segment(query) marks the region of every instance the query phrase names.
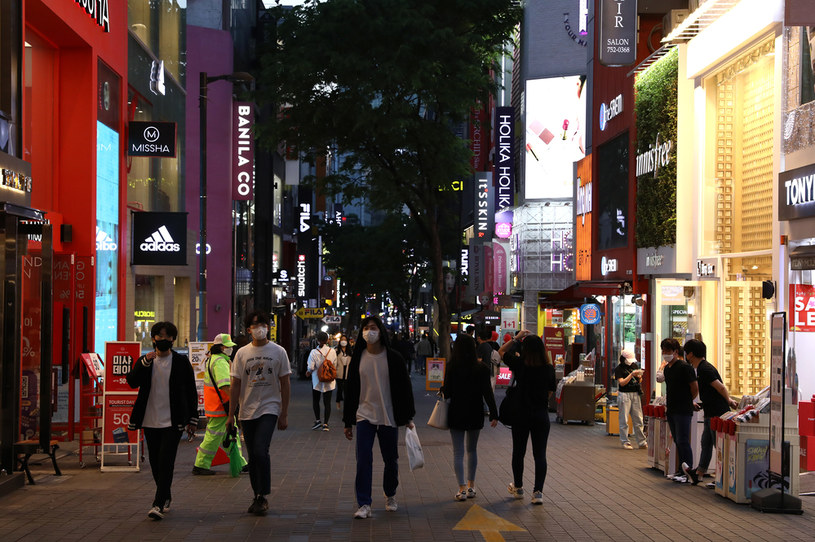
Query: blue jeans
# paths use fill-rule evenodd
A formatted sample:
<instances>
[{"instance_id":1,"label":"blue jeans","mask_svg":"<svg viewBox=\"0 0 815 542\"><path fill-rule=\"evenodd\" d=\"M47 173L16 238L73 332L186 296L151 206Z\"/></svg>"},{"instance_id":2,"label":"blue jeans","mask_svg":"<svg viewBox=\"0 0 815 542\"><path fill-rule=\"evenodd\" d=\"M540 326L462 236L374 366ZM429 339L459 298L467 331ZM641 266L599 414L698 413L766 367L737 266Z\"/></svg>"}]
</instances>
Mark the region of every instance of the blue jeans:
<instances>
[{"instance_id":1,"label":"blue jeans","mask_svg":"<svg viewBox=\"0 0 815 542\"><path fill-rule=\"evenodd\" d=\"M477 445L480 432L480 429L468 430L462 430L450 429L453 447L454 463L454 469L459 486L465 485L464 465L465 433L467 438L466 447L468 462L467 476L466 480L470 482L474 481L478 462L477 451Z\"/></svg>"},{"instance_id":2,"label":"blue jeans","mask_svg":"<svg viewBox=\"0 0 815 542\"><path fill-rule=\"evenodd\" d=\"M355 484L358 506L371 505L372 501L372 471L374 438L378 437L380 450L384 464L383 490L386 496L394 496L398 485L398 428L382 425L374 425L367 421L363 420L357 422L357 435L356 448L357 470Z\"/></svg>"},{"instance_id":3,"label":"blue jeans","mask_svg":"<svg viewBox=\"0 0 815 542\"><path fill-rule=\"evenodd\" d=\"M667 419L677 450L679 468L684 463L690 466L693 466L692 453L690 442L690 435L692 414L667 414Z\"/></svg>"},{"instance_id":4,"label":"blue jeans","mask_svg":"<svg viewBox=\"0 0 815 542\"><path fill-rule=\"evenodd\" d=\"M716 432L710 428L710 422L711 418L705 416L704 421L704 427L701 439L701 449L697 470L703 474L707 473L711 458L713 449L716 443Z\"/></svg>"},{"instance_id":5,"label":"blue jeans","mask_svg":"<svg viewBox=\"0 0 815 542\"><path fill-rule=\"evenodd\" d=\"M269 449L272 436L277 424L278 415L267 414L255 419L240 421L243 431L248 453L250 483L256 496L270 494L271 478L271 473Z\"/></svg>"}]
</instances>

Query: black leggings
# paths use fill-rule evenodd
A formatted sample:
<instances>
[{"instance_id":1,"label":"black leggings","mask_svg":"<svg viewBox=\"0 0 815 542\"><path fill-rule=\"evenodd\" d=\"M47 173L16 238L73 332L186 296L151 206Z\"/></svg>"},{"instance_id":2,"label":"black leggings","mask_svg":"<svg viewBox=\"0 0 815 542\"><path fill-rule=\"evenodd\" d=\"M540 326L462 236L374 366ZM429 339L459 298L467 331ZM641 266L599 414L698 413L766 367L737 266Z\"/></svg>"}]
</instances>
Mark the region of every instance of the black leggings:
<instances>
[{"instance_id":1,"label":"black leggings","mask_svg":"<svg viewBox=\"0 0 815 542\"><path fill-rule=\"evenodd\" d=\"M325 416L323 420L323 423L327 424L329 420L331 412L331 401L333 390L329 390L325 392L322 392L312 389L313 408L315 417L315 420L320 420L320 398L322 395L324 406Z\"/></svg>"},{"instance_id":2,"label":"black leggings","mask_svg":"<svg viewBox=\"0 0 815 542\"><path fill-rule=\"evenodd\" d=\"M550 422L548 412L543 411L533 415L522 423L516 423L512 428L512 441L513 445L512 458L512 468L515 487L523 487L524 460L528 441L531 434L533 454L535 466L535 478L533 491L542 491L547 471L546 449L550 430Z\"/></svg>"}]
</instances>

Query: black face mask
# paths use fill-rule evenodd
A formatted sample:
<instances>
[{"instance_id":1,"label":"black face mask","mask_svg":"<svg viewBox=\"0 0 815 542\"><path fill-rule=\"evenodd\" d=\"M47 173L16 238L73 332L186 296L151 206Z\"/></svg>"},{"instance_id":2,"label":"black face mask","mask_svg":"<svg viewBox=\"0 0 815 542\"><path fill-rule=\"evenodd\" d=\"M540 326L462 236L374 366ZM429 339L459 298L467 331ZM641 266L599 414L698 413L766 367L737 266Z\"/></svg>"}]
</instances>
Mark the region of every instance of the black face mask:
<instances>
[{"instance_id":1,"label":"black face mask","mask_svg":"<svg viewBox=\"0 0 815 542\"><path fill-rule=\"evenodd\" d=\"M154 347L161 352L165 352L171 349L173 342L172 340L162 339L153 342Z\"/></svg>"}]
</instances>

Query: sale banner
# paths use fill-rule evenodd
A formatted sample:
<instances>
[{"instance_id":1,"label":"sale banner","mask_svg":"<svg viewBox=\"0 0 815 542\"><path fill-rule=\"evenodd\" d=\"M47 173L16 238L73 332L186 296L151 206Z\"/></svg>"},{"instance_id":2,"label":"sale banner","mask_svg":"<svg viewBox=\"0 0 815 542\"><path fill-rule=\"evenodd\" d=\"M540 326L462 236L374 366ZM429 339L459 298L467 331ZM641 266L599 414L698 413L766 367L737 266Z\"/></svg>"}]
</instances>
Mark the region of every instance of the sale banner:
<instances>
[{"instance_id":1,"label":"sale banner","mask_svg":"<svg viewBox=\"0 0 815 542\"><path fill-rule=\"evenodd\" d=\"M505 366L500 366L499 373L496 378L496 386L509 386L511 382L512 374L509 368Z\"/></svg>"},{"instance_id":2,"label":"sale banner","mask_svg":"<svg viewBox=\"0 0 815 542\"><path fill-rule=\"evenodd\" d=\"M137 398L137 393L125 394L106 393L104 397L104 408L103 445L115 445L138 444L138 435L137 431L128 431L127 427L130 422L130 418L132 410Z\"/></svg>"},{"instance_id":3,"label":"sale banner","mask_svg":"<svg viewBox=\"0 0 815 542\"><path fill-rule=\"evenodd\" d=\"M805 332L815 332L815 286L811 285L795 284L791 284L789 287L790 312L791 316L790 331Z\"/></svg>"},{"instance_id":4,"label":"sale banner","mask_svg":"<svg viewBox=\"0 0 815 542\"><path fill-rule=\"evenodd\" d=\"M105 393L133 392L134 390L126 383L126 376L131 370L135 362L139 359L141 352L141 342L105 342Z\"/></svg>"}]
</instances>

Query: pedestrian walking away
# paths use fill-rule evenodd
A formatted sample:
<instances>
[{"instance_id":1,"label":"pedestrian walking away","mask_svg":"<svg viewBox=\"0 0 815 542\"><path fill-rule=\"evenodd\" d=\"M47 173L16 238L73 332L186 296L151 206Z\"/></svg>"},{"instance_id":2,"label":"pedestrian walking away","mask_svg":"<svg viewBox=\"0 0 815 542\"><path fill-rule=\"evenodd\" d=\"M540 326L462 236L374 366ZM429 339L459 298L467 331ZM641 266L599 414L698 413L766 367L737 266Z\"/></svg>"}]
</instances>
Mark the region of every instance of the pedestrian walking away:
<instances>
[{"instance_id":1,"label":"pedestrian walking away","mask_svg":"<svg viewBox=\"0 0 815 542\"><path fill-rule=\"evenodd\" d=\"M468 334L461 334L455 339L450 362L447 366L441 393L450 403L448 411L448 424L452 438L454 471L457 479L458 491L455 495L456 500L461 501L476 497L475 480L478 461L477 447L480 430L484 427L483 402L488 405L490 425L494 428L497 424L498 415L490 379L490 368L484 363L478 360L475 341ZM465 440L467 456L467 472L465 480L464 462Z\"/></svg>"},{"instance_id":2,"label":"pedestrian walking away","mask_svg":"<svg viewBox=\"0 0 815 542\"><path fill-rule=\"evenodd\" d=\"M355 486L358 509L354 514L354 518L365 519L371 516L373 449L374 438L378 439L384 465L383 488L386 500L385 509L389 511L397 511L396 491L398 486L398 427L405 425L412 429L415 410L411 381L403 358L398 352L390 347L386 330L381 320L373 315L364 319L348 369L343 416L346 438L353 441L353 425L357 426L356 458L357 462Z\"/></svg>"},{"instance_id":3,"label":"pedestrian walking away","mask_svg":"<svg viewBox=\"0 0 815 542\"><path fill-rule=\"evenodd\" d=\"M642 389L641 382L644 370L640 368L636 361L634 353L628 350L623 350L617 366L614 371L614 376L618 383L619 433L622 446L626 449L634 449L629 440L628 417L632 420L634 434L638 448L647 448L647 443L643 428L643 416L641 400Z\"/></svg>"},{"instance_id":4,"label":"pedestrian walking away","mask_svg":"<svg viewBox=\"0 0 815 542\"><path fill-rule=\"evenodd\" d=\"M433 356L434 348L433 350L433 345L430 341L427 333L425 332L417 344L415 350L417 358L418 370L421 374L425 374L426 366L426 359Z\"/></svg>"},{"instance_id":5,"label":"pedestrian walking away","mask_svg":"<svg viewBox=\"0 0 815 542\"><path fill-rule=\"evenodd\" d=\"M288 410L290 395L290 381L291 367L286 351L280 346L270 341L268 337L271 320L268 314L256 310L246 316L245 325L252 338L252 342L238 350L231 368L231 387L227 431L231 430L239 404L239 415L249 456L249 478L255 496L247 512L256 515L266 515L268 508L267 496L271 493L271 466L269 448L275 427L282 431L288 427Z\"/></svg>"},{"instance_id":6,"label":"pedestrian walking away","mask_svg":"<svg viewBox=\"0 0 815 542\"><path fill-rule=\"evenodd\" d=\"M235 346L229 334L223 333L216 336L205 363L204 378L204 405L207 422L205 434L202 442L199 446L192 471L193 475L214 475L215 471L211 470L212 462L218 450L222 445L225 437L230 396L230 357ZM247 463L241 452L240 438L236 441L240 463L239 468L243 470Z\"/></svg>"},{"instance_id":7,"label":"pedestrian walking away","mask_svg":"<svg viewBox=\"0 0 815 542\"><path fill-rule=\"evenodd\" d=\"M667 363L663 369L663 376L666 387L666 418L677 449L677 463L680 467L684 463L688 465L693 465L692 450L690 444L691 423L694 410L693 399L698 393L697 377L691 365L687 363L677 355L681 348L677 339L664 339L661 344L663 359ZM687 482L689 478L680 471L669 477L678 482Z\"/></svg>"},{"instance_id":8,"label":"pedestrian walking away","mask_svg":"<svg viewBox=\"0 0 815 542\"><path fill-rule=\"evenodd\" d=\"M716 432L709 427L712 417L718 417L727 412L732 408L737 408L738 404L735 400L731 398L716 368L706 360L706 346L701 340L693 339L686 342L683 347L686 359L696 371L698 382L699 398L701 402L701 407L695 401L694 406L697 410L701 408L704 412L704 426L701 439L701 447L700 454L696 468L692 468L690 463L682 463L682 470L694 485L698 484L701 478L707 473L716 439ZM712 488L712 484L707 487Z\"/></svg>"},{"instance_id":9,"label":"pedestrian walking away","mask_svg":"<svg viewBox=\"0 0 815 542\"><path fill-rule=\"evenodd\" d=\"M344 393L348 364L350 363L352 348L349 344L348 339L346 335L342 335L338 346L336 349L336 368L337 372L336 387L336 399L337 409L341 410L341 404L344 399Z\"/></svg>"},{"instance_id":10,"label":"pedestrian walking away","mask_svg":"<svg viewBox=\"0 0 815 542\"><path fill-rule=\"evenodd\" d=\"M317 335L318 347L312 350L309 356L306 376L312 378L312 401L315 420L311 430L329 431L329 421L331 413L331 400L333 391L336 386L335 379L328 381L321 380L320 375L324 364L329 363L335 368L337 356L336 351L327 345L328 335L321 330ZM320 418L320 406L321 398L324 405L324 417Z\"/></svg>"},{"instance_id":11,"label":"pedestrian walking away","mask_svg":"<svg viewBox=\"0 0 815 542\"><path fill-rule=\"evenodd\" d=\"M528 442L531 437L535 470L533 490L531 503L538 505L543 504L543 488L547 472L547 464L546 453L550 428L550 422L548 408L549 399L556 388L555 372L546 352L541 338L525 330L521 330L512 341L507 342L499 349L504 363L510 368L517 386L522 408L518 418L512 426L512 461L513 481L508 487L510 494L518 500L524 497L523 481L524 461Z\"/></svg>"},{"instance_id":12,"label":"pedestrian walking away","mask_svg":"<svg viewBox=\"0 0 815 542\"><path fill-rule=\"evenodd\" d=\"M140 357L126 376L126 381L131 388L139 390L131 415L127 430L143 429L152 474L156 487L152 506L148 512L148 517L154 520L161 520L170 508L172 498L171 489L178 446L185 427L190 435L194 435L198 422L198 397L192 365L187 357L172 350L173 343L179 334L174 323L163 321L153 325L150 332L153 342L154 350Z\"/></svg>"}]
</instances>

